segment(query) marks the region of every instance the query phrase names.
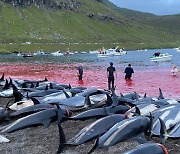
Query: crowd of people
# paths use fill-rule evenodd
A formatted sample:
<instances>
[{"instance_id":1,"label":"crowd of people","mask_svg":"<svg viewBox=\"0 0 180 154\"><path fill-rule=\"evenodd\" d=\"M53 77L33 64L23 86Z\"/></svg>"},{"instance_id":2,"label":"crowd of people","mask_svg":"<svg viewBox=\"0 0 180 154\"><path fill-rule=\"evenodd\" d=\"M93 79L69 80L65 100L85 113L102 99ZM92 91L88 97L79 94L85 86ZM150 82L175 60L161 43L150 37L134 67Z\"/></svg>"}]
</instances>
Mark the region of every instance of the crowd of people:
<instances>
[{"instance_id":1,"label":"crowd of people","mask_svg":"<svg viewBox=\"0 0 180 154\"><path fill-rule=\"evenodd\" d=\"M117 79L117 73L115 67L113 66L113 62L110 62L110 65L107 69L107 73L108 85L108 89L111 90L115 88L114 81L116 77ZM131 79L132 75L133 72L134 74L134 71L132 67L131 68L131 64L127 64L129 65L125 68L124 72L125 74L125 79ZM79 83L83 81L83 68L82 64L79 64L79 66L77 68L78 81Z\"/></svg>"},{"instance_id":2,"label":"crowd of people","mask_svg":"<svg viewBox=\"0 0 180 154\"><path fill-rule=\"evenodd\" d=\"M111 90L115 88L114 81L115 83L115 78L117 78L117 73L116 69L113 65L113 62L110 62L110 66L107 68L107 72L108 86L108 90ZM123 77L127 80L131 80L132 76L132 75L134 72L133 68L132 68L131 64L127 64L129 65L125 68L124 73L125 73L125 77ZM77 66L78 74L78 79L79 81L83 81L83 68L82 64L79 64L78 68ZM172 76L174 76L178 77L178 72L180 72L175 65L174 67L173 65L173 69L172 67L171 72Z\"/></svg>"}]
</instances>

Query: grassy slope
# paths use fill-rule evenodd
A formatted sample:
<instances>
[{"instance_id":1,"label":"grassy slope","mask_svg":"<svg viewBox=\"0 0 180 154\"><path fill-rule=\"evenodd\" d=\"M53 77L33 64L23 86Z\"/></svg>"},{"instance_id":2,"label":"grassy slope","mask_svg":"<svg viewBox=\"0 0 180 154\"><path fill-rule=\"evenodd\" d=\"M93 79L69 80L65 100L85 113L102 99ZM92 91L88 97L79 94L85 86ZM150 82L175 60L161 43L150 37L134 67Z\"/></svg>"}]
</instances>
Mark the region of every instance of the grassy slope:
<instances>
[{"instance_id":1,"label":"grassy slope","mask_svg":"<svg viewBox=\"0 0 180 154\"><path fill-rule=\"evenodd\" d=\"M115 24L112 22L102 21L96 18L92 19L88 18L86 14L74 12L66 11L51 10L46 8L38 9L33 6L26 8L17 7L15 8L7 4L3 5L0 9L0 41L5 43L12 42L18 42L20 43L25 42L44 43L51 42L55 43L70 42L87 42L110 43L115 42L127 44L139 43L143 42L144 43L153 44L162 43L164 44L176 42L178 43L180 39L179 32L179 22L176 23L178 17L174 17L175 28L178 32L176 34L174 30L168 30L169 26L163 26L167 19L168 18L173 19L170 17L164 17L162 21L158 21L160 20L152 15L152 19L148 21L142 20L140 24L140 22L133 21L129 18L124 17L123 13L120 14L106 6L102 4L97 2L93 2L89 0L81 0L81 12L96 13L100 13L104 14L109 15L121 21L121 24ZM20 46L16 45L13 49L18 48ZM30 51L30 46L26 48Z\"/></svg>"}]
</instances>

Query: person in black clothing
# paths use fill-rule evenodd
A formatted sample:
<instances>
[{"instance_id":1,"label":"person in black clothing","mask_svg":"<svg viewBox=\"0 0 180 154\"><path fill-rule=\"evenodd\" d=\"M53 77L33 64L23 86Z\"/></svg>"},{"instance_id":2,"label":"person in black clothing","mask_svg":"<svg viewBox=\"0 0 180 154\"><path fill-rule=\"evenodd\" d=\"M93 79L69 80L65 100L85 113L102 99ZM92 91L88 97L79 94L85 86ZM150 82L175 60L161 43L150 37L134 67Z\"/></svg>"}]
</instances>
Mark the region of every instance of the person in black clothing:
<instances>
[{"instance_id":1,"label":"person in black clothing","mask_svg":"<svg viewBox=\"0 0 180 154\"><path fill-rule=\"evenodd\" d=\"M115 67L113 67L113 63L111 62L110 61L110 65L107 69L107 73L108 83L108 89L110 90L114 89L114 72L115 74L117 79L117 75Z\"/></svg>"},{"instance_id":2,"label":"person in black clothing","mask_svg":"<svg viewBox=\"0 0 180 154\"><path fill-rule=\"evenodd\" d=\"M81 64L77 67L78 73L79 81L82 80L83 74L83 68Z\"/></svg>"},{"instance_id":3,"label":"person in black clothing","mask_svg":"<svg viewBox=\"0 0 180 154\"><path fill-rule=\"evenodd\" d=\"M132 67L131 68L131 64L128 64L128 67L126 67L124 72L125 74L125 79L131 79L132 75L133 72L134 74L134 71Z\"/></svg>"}]
</instances>

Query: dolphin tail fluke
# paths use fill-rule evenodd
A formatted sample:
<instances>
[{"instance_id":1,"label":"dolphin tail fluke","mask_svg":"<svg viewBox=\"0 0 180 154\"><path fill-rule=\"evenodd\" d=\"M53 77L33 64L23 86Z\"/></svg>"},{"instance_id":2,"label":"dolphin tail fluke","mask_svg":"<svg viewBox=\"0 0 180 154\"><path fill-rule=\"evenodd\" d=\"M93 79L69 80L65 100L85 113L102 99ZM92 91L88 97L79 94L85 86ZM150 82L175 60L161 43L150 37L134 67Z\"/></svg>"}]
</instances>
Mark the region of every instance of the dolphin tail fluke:
<instances>
[{"instance_id":1,"label":"dolphin tail fluke","mask_svg":"<svg viewBox=\"0 0 180 154\"><path fill-rule=\"evenodd\" d=\"M99 140L99 136L95 141L94 146L92 148L87 154L90 154L91 153L97 148Z\"/></svg>"},{"instance_id":2,"label":"dolphin tail fluke","mask_svg":"<svg viewBox=\"0 0 180 154\"><path fill-rule=\"evenodd\" d=\"M60 154L63 150L65 146L66 141L65 136L63 129L60 124L58 124L59 134L59 141L60 139L59 143L59 147L57 153L58 154Z\"/></svg>"},{"instance_id":3,"label":"dolphin tail fluke","mask_svg":"<svg viewBox=\"0 0 180 154\"><path fill-rule=\"evenodd\" d=\"M161 125L160 130L160 143L163 144L164 144L166 140L168 137L166 128L165 124L161 118L159 118L160 124Z\"/></svg>"},{"instance_id":4,"label":"dolphin tail fluke","mask_svg":"<svg viewBox=\"0 0 180 154\"><path fill-rule=\"evenodd\" d=\"M161 89L159 87L159 95L158 99L164 99L163 94Z\"/></svg>"}]
</instances>

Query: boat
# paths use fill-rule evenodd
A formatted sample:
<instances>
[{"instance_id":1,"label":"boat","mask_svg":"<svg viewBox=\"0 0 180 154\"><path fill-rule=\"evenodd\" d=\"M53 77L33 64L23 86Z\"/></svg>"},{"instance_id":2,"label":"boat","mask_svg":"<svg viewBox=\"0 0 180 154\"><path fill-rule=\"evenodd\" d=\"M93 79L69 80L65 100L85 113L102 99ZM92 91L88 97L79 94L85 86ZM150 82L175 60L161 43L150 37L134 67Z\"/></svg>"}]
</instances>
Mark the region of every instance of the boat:
<instances>
[{"instance_id":1,"label":"boat","mask_svg":"<svg viewBox=\"0 0 180 154\"><path fill-rule=\"evenodd\" d=\"M154 54L153 57L150 58L150 60L155 62L164 61L171 61L172 57L173 56L168 53L160 53L157 55Z\"/></svg>"},{"instance_id":2,"label":"boat","mask_svg":"<svg viewBox=\"0 0 180 154\"><path fill-rule=\"evenodd\" d=\"M98 57L103 57L116 56L120 56L128 53L126 51L122 49L116 49L118 48L113 49L115 48L111 48L106 50L104 49L100 50L98 54Z\"/></svg>"},{"instance_id":3,"label":"boat","mask_svg":"<svg viewBox=\"0 0 180 154\"><path fill-rule=\"evenodd\" d=\"M63 56L64 54L60 51L59 50L55 52L50 53L54 56Z\"/></svg>"},{"instance_id":4,"label":"boat","mask_svg":"<svg viewBox=\"0 0 180 154\"><path fill-rule=\"evenodd\" d=\"M176 48L176 51L179 52L180 52L180 47Z\"/></svg>"},{"instance_id":5,"label":"boat","mask_svg":"<svg viewBox=\"0 0 180 154\"><path fill-rule=\"evenodd\" d=\"M34 55L45 55L45 52L43 51L37 51L32 54Z\"/></svg>"},{"instance_id":6,"label":"boat","mask_svg":"<svg viewBox=\"0 0 180 154\"><path fill-rule=\"evenodd\" d=\"M30 53L24 53L23 56L25 58L33 57L34 56Z\"/></svg>"}]
</instances>

